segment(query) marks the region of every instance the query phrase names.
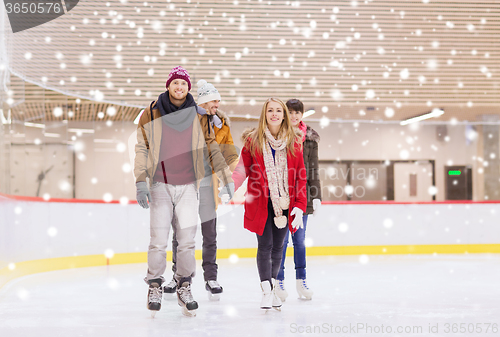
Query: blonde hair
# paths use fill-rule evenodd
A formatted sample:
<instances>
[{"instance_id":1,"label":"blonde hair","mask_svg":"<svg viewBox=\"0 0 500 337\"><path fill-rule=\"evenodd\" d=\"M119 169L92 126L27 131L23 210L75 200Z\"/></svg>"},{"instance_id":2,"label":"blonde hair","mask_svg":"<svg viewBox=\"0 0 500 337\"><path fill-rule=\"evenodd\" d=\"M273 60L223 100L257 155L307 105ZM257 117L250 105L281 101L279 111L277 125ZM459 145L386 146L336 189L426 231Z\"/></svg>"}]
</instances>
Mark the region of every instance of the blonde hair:
<instances>
[{"instance_id":1,"label":"blonde hair","mask_svg":"<svg viewBox=\"0 0 500 337\"><path fill-rule=\"evenodd\" d=\"M299 135L297 133L290 122L289 111L285 103L280 99L271 97L264 103L259 120L257 129L256 129L248 135L247 141L251 155L253 156L257 153L262 153L266 139L265 132L268 126L266 115L268 104L271 102L275 102L280 104L283 110L284 118L280 126L278 133L278 138L287 139L286 150L291 152L294 157L295 155L295 143L301 144Z\"/></svg>"}]
</instances>

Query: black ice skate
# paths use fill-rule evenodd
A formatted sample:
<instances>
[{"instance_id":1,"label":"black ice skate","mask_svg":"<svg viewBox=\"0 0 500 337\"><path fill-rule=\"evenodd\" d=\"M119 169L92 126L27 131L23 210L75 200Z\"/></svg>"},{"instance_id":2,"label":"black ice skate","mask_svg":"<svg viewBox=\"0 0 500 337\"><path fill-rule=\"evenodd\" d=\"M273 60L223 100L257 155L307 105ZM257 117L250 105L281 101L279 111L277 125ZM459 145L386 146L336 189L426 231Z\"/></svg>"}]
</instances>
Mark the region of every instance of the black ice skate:
<instances>
[{"instance_id":1,"label":"black ice skate","mask_svg":"<svg viewBox=\"0 0 500 337\"><path fill-rule=\"evenodd\" d=\"M167 294L175 294L177 289L177 282L174 277L172 279L168 284L163 287L163 292L165 295L165 299L167 299Z\"/></svg>"},{"instance_id":2,"label":"black ice skate","mask_svg":"<svg viewBox=\"0 0 500 337\"><path fill-rule=\"evenodd\" d=\"M220 296L223 291L223 289L220 285L216 280L209 280L208 282L207 280L205 287L208 292L208 296L209 300L214 301L218 301L220 300Z\"/></svg>"},{"instance_id":3,"label":"black ice skate","mask_svg":"<svg viewBox=\"0 0 500 337\"><path fill-rule=\"evenodd\" d=\"M148 293L148 298L147 307L151 312L151 316L154 318L156 314L161 308L162 292L162 288L159 283L155 282L151 282L149 286Z\"/></svg>"},{"instance_id":4,"label":"black ice skate","mask_svg":"<svg viewBox=\"0 0 500 337\"><path fill-rule=\"evenodd\" d=\"M193 298L191 291L191 287L189 282L184 282L181 286L177 287L177 293L178 303L182 308L184 315L192 317L196 316L196 309L198 308L198 304Z\"/></svg>"}]
</instances>

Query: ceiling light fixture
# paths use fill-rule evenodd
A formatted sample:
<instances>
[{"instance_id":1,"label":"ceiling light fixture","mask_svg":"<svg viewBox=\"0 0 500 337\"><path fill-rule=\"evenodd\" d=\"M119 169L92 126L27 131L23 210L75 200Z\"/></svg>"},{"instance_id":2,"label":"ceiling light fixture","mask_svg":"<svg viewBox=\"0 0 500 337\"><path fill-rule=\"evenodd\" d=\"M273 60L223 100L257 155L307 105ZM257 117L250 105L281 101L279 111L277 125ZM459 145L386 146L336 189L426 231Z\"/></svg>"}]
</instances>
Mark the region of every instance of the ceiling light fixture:
<instances>
[{"instance_id":1,"label":"ceiling light fixture","mask_svg":"<svg viewBox=\"0 0 500 337\"><path fill-rule=\"evenodd\" d=\"M70 128L69 127L68 132L77 133L88 133L92 134L96 132L92 129L86 129L74 128Z\"/></svg>"},{"instance_id":2,"label":"ceiling light fixture","mask_svg":"<svg viewBox=\"0 0 500 337\"><path fill-rule=\"evenodd\" d=\"M60 134L54 133L44 133L45 138L46 137L53 138L60 138L61 136Z\"/></svg>"},{"instance_id":3,"label":"ceiling light fixture","mask_svg":"<svg viewBox=\"0 0 500 337\"><path fill-rule=\"evenodd\" d=\"M431 112L418 116L410 118L400 122L400 125L406 125L412 123L418 122L426 119L438 117L444 114L444 110L439 108L434 108Z\"/></svg>"},{"instance_id":4,"label":"ceiling light fixture","mask_svg":"<svg viewBox=\"0 0 500 337\"><path fill-rule=\"evenodd\" d=\"M307 110L305 113L304 111L303 118L306 118L314 114L315 112L315 110L313 109L309 109L311 110Z\"/></svg>"},{"instance_id":5,"label":"ceiling light fixture","mask_svg":"<svg viewBox=\"0 0 500 337\"><path fill-rule=\"evenodd\" d=\"M24 125L28 127L42 128L43 130L45 127L45 125L44 124L34 123L28 122L24 122Z\"/></svg>"}]
</instances>

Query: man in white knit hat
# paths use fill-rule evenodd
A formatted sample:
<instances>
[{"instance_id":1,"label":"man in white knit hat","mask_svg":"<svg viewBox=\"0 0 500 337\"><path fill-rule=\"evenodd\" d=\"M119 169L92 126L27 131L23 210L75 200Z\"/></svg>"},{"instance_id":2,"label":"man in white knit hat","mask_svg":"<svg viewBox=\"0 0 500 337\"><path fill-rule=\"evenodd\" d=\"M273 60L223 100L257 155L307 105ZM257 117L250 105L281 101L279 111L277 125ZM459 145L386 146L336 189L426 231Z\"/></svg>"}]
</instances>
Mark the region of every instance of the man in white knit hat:
<instances>
[{"instance_id":1,"label":"man in white knit hat","mask_svg":"<svg viewBox=\"0 0 500 337\"><path fill-rule=\"evenodd\" d=\"M219 300L223 290L217 280L217 273L216 254L217 250L216 231L216 209L219 202L218 193L218 181L213 174L210 163L205 162L205 177L201 180L200 187L200 196L199 215L200 215L203 240L202 251L202 266L204 271L205 287L209 294L210 300ZM207 121L212 125L215 135L216 142L219 144L220 150L229 168L233 171L237 164L238 160L238 155L234 145L230 130L230 121L227 115L219 109L221 97L217 89L211 83L207 83L204 79L197 82L198 90L198 96L197 103L199 107L204 108L197 111L201 114L206 114ZM172 244L173 252L172 257L174 274L176 269L176 257L177 243L175 233ZM164 287L164 291L168 293L174 293L176 288L176 283L173 279L168 285Z\"/></svg>"}]
</instances>

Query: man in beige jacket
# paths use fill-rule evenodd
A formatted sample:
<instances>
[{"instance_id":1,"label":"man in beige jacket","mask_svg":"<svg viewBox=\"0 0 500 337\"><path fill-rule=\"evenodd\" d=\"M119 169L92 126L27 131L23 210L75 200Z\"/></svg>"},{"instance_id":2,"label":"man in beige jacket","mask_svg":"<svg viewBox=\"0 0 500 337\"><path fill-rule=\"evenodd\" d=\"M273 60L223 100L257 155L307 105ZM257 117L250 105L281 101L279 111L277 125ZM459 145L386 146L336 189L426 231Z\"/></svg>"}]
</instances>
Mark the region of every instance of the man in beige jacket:
<instances>
[{"instance_id":1,"label":"man in beige jacket","mask_svg":"<svg viewBox=\"0 0 500 337\"><path fill-rule=\"evenodd\" d=\"M176 226L175 230L178 242L177 253L177 269L174 276L178 284L177 297L185 315L194 316L198 305L191 293L191 282L196 268L195 255L195 238L198 216L200 182L205 175L204 160L210 162L223 187L220 194L232 196L234 192L234 184L231 179L231 173L219 149L209 123L197 111L197 107L193 97L189 92L191 85L189 74L183 67L176 67L170 72L166 85L167 91L163 93L145 109L139 121L134 169L137 191L137 201L142 208L150 208L150 243L148 253L148 271L145 280L149 285L148 294L148 308L154 315L161 307L163 276L166 266L166 249L171 224ZM149 177L149 190L145 179ZM178 220L172 223L174 215Z\"/></svg>"},{"instance_id":2,"label":"man in beige jacket","mask_svg":"<svg viewBox=\"0 0 500 337\"><path fill-rule=\"evenodd\" d=\"M209 162L205 162L205 177L201 180L200 187L200 198L199 213L201 221L201 229L203 241L202 246L202 267L204 272L205 288L208 291L210 300L219 300L223 289L220 285L217 278L218 272L218 266L216 262L217 248L217 220L216 209L219 202L218 191L219 184L215 175L212 174L212 168ZM197 102L200 108L198 112L213 127L215 138L220 148L222 154L227 164L231 169L231 173L236 166L238 161L238 154L234 145L230 130L230 121L228 116L223 112L218 109L220 103L221 97L217 89L211 83L207 83L204 79L197 82L198 88L198 95ZM176 270L177 250L178 243L176 239L175 229L172 244L172 260L173 264L172 269L175 275ZM175 277L162 289L166 293L175 293L178 285Z\"/></svg>"}]
</instances>

